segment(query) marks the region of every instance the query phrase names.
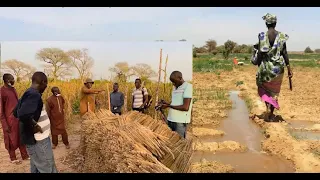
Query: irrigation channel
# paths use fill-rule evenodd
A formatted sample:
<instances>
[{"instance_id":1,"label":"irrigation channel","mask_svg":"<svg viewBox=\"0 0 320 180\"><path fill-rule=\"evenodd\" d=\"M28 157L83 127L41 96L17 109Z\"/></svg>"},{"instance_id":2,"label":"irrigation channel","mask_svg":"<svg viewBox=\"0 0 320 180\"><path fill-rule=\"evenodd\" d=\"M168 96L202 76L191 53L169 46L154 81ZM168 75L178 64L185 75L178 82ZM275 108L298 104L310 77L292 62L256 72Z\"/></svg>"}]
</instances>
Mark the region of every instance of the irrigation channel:
<instances>
[{"instance_id":1,"label":"irrigation channel","mask_svg":"<svg viewBox=\"0 0 320 180\"><path fill-rule=\"evenodd\" d=\"M261 146L261 141L265 138L259 126L249 119L249 113L245 101L238 96L239 92L237 91L230 91L230 98L232 102L232 110L228 113L228 117L220 123L219 127L214 129L225 131L225 135L219 137L211 136L206 136L200 137L200 142L214 142L235 141L247 147L247 151L243 152L204 152L196 151L192 159L193 162L198 162L204 159L207 161L216 161L224 164L228 164L234 167L236 173L241 173L250 172L255 173L270 172L281 172L286 173L295 171L293 164L288 160L280 158L279 157L270 155L262 151ZM207 124L205 128L210 128Z\"/></svg>"}]
</instances>

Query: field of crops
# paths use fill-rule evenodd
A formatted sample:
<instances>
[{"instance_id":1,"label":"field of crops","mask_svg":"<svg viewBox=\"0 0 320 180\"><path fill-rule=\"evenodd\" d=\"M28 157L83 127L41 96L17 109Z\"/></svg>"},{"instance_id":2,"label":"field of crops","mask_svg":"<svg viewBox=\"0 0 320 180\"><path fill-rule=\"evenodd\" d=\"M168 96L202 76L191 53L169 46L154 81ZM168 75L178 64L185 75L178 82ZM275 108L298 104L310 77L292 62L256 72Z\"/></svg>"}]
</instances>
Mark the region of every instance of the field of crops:
<instances>
[{"instance_id":1,"label":"field of crops","mask_svg":"<svg viewBox=\"0 0 320 180\"><path fill-rule=\"evenodd\" d=\"M55 82L49 82L46 90L43 94L43 100L45 100L52 95L51 90L52 87L56 86L60 88L61 93L64 98L66 102L65 109L67 121L68 122L72 121L75 116L79 113L80 90L83 86L83 83L79 81L74 81L68 82L59 81ZM98 108L104 108L108 109L108 94L112 93L113 83L108 81L95 81L93 88L102 88L106 91L96 95L97 100L99 103ZM119 83L119 91L123 93L126 96L125 101L126 108L125 106L122 110L131 110L132 97L131 95L134 85L133 81L128 83ZM167 101L171 99L172 83L166 83L166 85L160 82L159 93L159 99L163 99ZM145 86L150 94L151 92L153 102L152 106L149 108L147 113L153 117L155 113L154 109L157 87L157 83L147 83ZM16 83L15 86L19 97L21 97L25 90L31 86L30 82L23 82L19 83Z\"/></svg>"},{"instance_id":2,"label":"field of crops","mask_svg":"<svg viewBox=\"0 0 320 180\"><path fill-rule=\"evenodd\" d=\"M232 59L236 57L239 61L243 62L246 64L251 65L251 64L250 60L251 56L250 54L231 54L229 58L229 60L224 60L223 56L220 54L215 55L205 54L199 54L193 61L193 72L209 72L218 73L222 71L232 71L233 69L233 63ZM320 54L289 54L290 63L292 67L292 71L295 67L313 67L320 68Z\"/></svg>"}]
</instances>

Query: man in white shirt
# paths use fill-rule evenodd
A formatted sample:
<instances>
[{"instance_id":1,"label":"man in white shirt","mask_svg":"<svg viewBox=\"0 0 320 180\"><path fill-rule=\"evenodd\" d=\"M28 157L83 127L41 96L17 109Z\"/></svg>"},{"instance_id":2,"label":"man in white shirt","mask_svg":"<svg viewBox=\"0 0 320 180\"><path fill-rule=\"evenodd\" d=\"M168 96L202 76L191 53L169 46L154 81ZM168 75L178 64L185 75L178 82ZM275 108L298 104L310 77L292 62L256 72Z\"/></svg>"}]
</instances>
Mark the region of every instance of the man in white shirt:
<instances>
[{"instance_id":1,"label":"man in white shirt","mask_svg":"<svg viewBox=\"0 0 320 180\"><path fill-rule=\"evenodd\" d=\"M168 121L168 125L172 130L177 132L180 136L185 138L186 136L187 124L190 123L191 119L192 101L192 95L193 91L192 84L188 83L183 80L182 73L178 71L173 71L170 76L170 80L172 83L174 87L172 91L172 98L171 103L164 103L161 108L167 108L169 107Z\"/></svg>"}]
</instances>

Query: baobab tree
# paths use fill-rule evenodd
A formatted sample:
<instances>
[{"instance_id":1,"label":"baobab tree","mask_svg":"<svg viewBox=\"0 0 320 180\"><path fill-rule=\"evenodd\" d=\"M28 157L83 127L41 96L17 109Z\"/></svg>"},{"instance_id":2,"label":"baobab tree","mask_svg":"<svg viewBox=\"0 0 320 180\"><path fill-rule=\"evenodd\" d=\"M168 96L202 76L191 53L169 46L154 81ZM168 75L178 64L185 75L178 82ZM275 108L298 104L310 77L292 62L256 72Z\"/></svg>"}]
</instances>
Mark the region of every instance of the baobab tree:
<instances>
[{"instance_id":1,"label":"baobab tree","mask_svg":"<svg viewBox=\"0 0 320 180\"><path fill-rule=\"evenodd\" d=\"M75 49L68 51L67 54L70 58L72 66L76 69L79 75L79 79L83 81L86 77L89 77L91 69L93 66L94 62L93 58L88 55L88 49L85 49L85 48L81 50Z\"/></svg>"},{"instance_id":2,"label":"baobab tree","mask_svg":"<svg viewBox=\"0 0 320 180\"><path fill-rule=\"evenodd\" d=\"M129 77L130 78L133 74L134 75L132 71L132 69L127 62L120 62L116 63L114 67L109 68L109 72L110 71L118 75L117 76L117 77L121 77L122 82L123 81L127 81Z\"/></svg>"},{"instance_id":3,"label":"baobab tree","mask_svg":"<svg viewBox=\"0 0 320 180\"><path fill-rule=\"evenodd\" d=\"M133 74L139 77L140 77L141 80L144 81L150 80L150 78L158 76L157 75L157 73L152 69L150 65L142 63L139 63L132 67Z\"/></svg>"},{"instance_id":4,"label":"baobab tree","mask_svg":"<svg viewBox=\"0 0 320 180\"><path fill-rule=\"evenodd\" d=\"M58 77L64 77L72 74L71 73L70 69L71 67L71 61L67 53L65 53L62 49L56 48L42 48L36 55L36 59L37 59L46 63L45 68L47 71L52 77L54 81L58 79Z\"/></svg>"},{"instance_id":5,"label":"baobab tree","mask_svg":"<svg viewBox=\"0 0 320 180\"><path fill-rule=\"evenodd\" d=\"M9 59L11 60L7 60L2 63L2 69L3 69L9 73L14 74L12 75L16 76L16 81L19 82L24 78L26 78L30 79L31 75L37 70L35 68L21 61L14 59Z\"/></svg>"}]
</instances>

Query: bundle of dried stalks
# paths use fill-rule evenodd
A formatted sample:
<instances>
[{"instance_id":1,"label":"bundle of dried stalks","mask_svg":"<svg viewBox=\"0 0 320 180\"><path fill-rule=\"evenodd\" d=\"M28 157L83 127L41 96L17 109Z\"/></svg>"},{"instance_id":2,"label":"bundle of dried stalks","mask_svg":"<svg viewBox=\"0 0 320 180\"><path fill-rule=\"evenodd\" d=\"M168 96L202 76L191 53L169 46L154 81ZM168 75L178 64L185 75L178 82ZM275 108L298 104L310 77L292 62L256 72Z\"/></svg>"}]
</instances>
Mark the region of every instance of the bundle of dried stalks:
<instances>
[{"instance_id":1,"label":"bundle of dried stalks","mask_svg":"<svg viewBox=\"0 0 320 180\"><path fill-rule=\"evenodd\" d=\"M192 154L192 141L181 138L178 134L174 132L165 124L159 120L155 120L149 116L136 112L129 112L121 116L115 115L106 110L101 110L95 114L90 114L86 115L82 125L81 143L78 150L72 154L69 158L80 172L123 172L127 173L134 172L149 172L154 173L158 172L162 173L177 172L189 172L190 162Z\"/></svg>"}]
</instances>

